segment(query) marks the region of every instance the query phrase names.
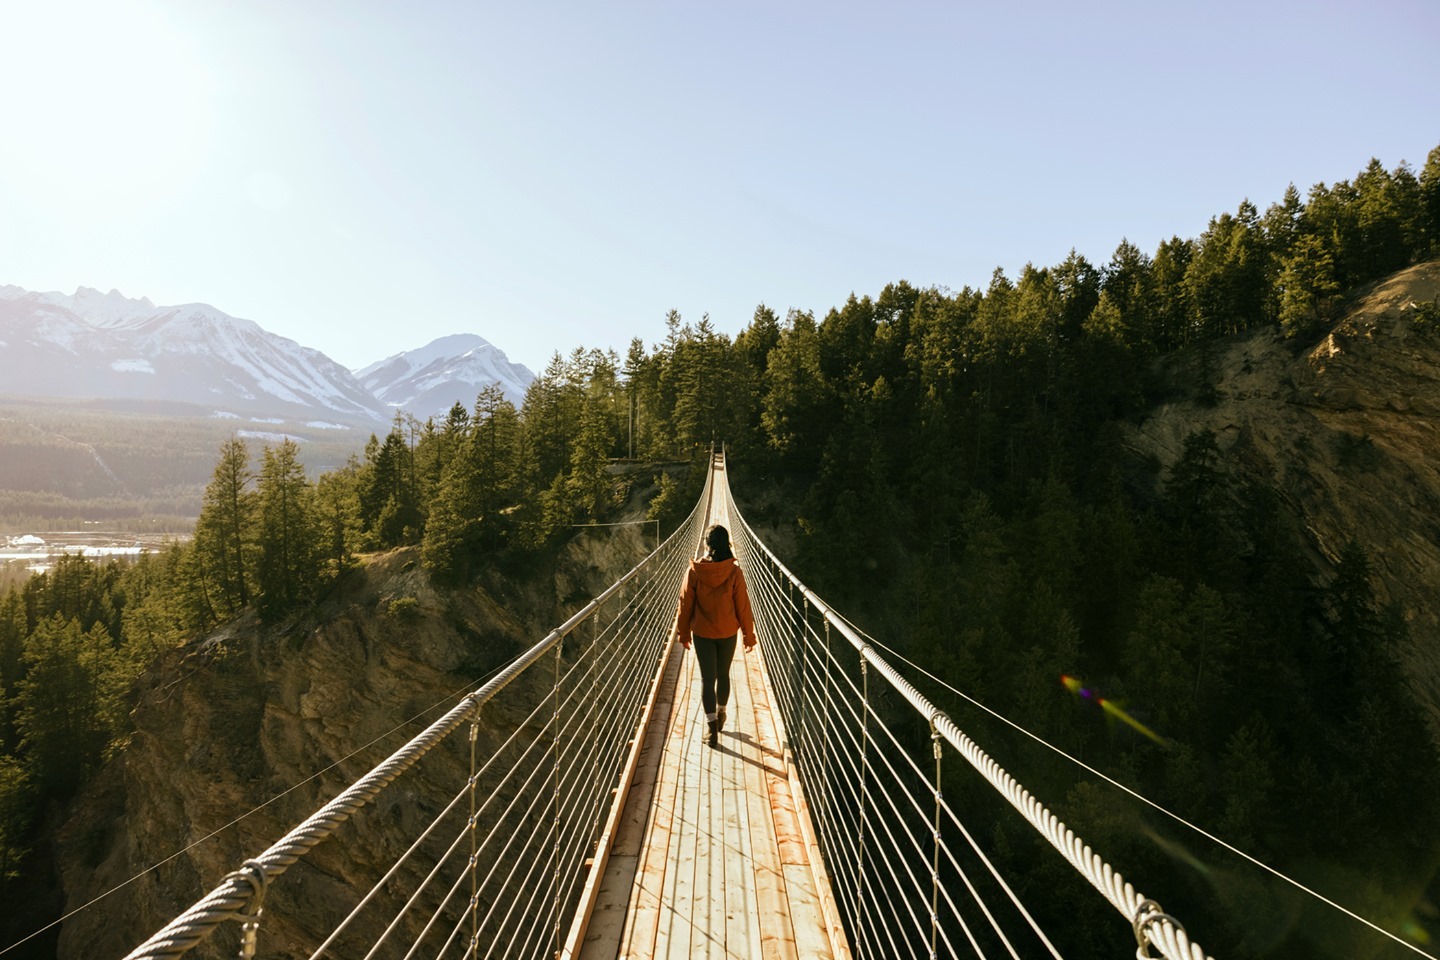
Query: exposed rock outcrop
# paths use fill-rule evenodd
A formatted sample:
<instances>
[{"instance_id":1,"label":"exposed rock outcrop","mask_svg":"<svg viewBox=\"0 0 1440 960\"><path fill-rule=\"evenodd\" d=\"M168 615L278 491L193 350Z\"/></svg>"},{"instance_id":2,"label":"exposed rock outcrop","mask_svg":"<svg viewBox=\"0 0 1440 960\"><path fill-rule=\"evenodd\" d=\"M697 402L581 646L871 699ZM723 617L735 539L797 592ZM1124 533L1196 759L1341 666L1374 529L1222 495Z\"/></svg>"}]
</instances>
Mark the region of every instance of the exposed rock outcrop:
<instances>
[{"instance_id":1,"label":"exposed rock outcrop","mask_svg":"<svg viewBox=\"0 0 1440 960\"><path fill-rule=\"evenodd\" d=\"M1379 601L1398 605L1409 627L1410 645L1403 655L1408 681L1432 722L1432 734L1440 744L1440 498L1440 332L1415 325L1417 305L1440 298L1440 261L1417 265L1363 291L1343 320L1318 342L1303 345L1283 340L1277 328L1263 328L1213 347L1214 404L1192 397L1160 405L1129 434L1132 449L1169 467L1180 455L1186 435L1210 428L1237 468L1273 484L1314 547L1317 572L1325 576L1347 541L1356 540L1372 558ZM1186 380L1183 370L1170 370L1166 379ZM1195 364L1195 358L1181 356L1172 364Z\"/></svg>"}]
</instances>

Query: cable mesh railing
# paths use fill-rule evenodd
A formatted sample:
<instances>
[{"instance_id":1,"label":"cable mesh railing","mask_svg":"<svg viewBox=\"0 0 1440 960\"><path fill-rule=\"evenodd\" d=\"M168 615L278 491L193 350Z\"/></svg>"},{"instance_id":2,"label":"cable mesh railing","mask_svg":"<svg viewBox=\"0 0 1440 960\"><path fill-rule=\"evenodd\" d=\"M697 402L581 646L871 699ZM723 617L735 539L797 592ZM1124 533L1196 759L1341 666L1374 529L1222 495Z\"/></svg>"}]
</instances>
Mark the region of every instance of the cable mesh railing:
<instances>
[{"instance_id":1,"label":"cable mesh railing","mask_svg":"<svg viewBox=\"0 0 1440 960\"><path fill-rule=\"evenodd\" d=\"M1137 957L1150 957L1152 948L1171 960L1207 960L1206 954L1157 903L1141 895L921 694L842 618L794 576L754 533L735 506L724 477L714 495L725 504L736 554L746 573L766 669L786 732L790 757L806 800L828 879L855 958L1011 957L1062 956L941 789L946 766L960 759L973 768L1090 882L1124 918L1137 942Z\"/></svg>"},{"instance_id":2,"label":"cable mesh railing","mask_svg":"<svg viewBox=\"0 0 1440 960\"><path fill-rule=\"evenodd\" d=\"M824 872L854 957L1061 956L941 789L949 765L964 758L1130 922L1141 958L1154 949L1172 960L1208 960L1176 921L1130 886L890 666L849 624L799 581L754 534L734 504L724 472L711 468L702 497L686 522L640 565L289 834L224 879L216 888L130 954L130 958L181 957L231 919L242 922L241 957L254 955L268 918L264 907L269 887L324 840L353 841L341 825L428 762L461 770L443 794L409 799L411 806L436 811L414 829L407 848L381 867L368 889L358 884L347 911L311 939L291 936L286 950L311 957L540 958L568 953L582 924L584 888L605 854L607 821L620 799L666 650L676 600L688 562L710 519L711 504L728 519L736 554L746 572L765 666ZM479 736L487 702L509 685L504 736Z\"/></svg>"},{"instance_id":3,"label":"cable mesh railing","mask_svg":"<svg viewBox=\"0 0 1440 960\"><path fill-rule=\"evenodd\" d=\"M279 924L291 935L306 925L267 916L266 898L285 873L321 843L355 841L343 826L358 814L378 815L376 798L399 794L403 807L439 810L416 828L407 848L381 867L369 888L357 887L349 910L312 942L288 943L285 950L315 958L548 958L556 955L569 928L607 818L623 789L621 781L651 690L644 680L655 677L666 653L674 607L688 562L703 534L712 480L707 474L705 492L688 518L655 552L480 688L463 697L446 714L276 843L241 867L127 956L127 960L179 957L209 939L229 920L241 921L240 956L255 956L266 925ZM483 756L478 747L487 704L506 686L505 718L488 725L509 727L510 733ZM428 789L466 761L469 773L452 776L448 796L416 798L418 777Z\"/></svg>"}]
</instances>

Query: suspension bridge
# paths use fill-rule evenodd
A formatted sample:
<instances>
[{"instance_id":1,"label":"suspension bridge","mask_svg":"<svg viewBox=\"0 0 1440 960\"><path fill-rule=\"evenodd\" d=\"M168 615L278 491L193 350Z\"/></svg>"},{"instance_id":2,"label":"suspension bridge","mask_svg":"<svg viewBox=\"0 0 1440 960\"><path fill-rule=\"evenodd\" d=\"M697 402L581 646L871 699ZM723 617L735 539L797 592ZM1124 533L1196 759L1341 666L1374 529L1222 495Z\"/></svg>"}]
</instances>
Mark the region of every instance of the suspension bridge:
<instances>
[{"instance_id":1,"label":"suspension bridge","mask_svg":"<svg viewBox=\"0 0 1440 960\"><path fill-rule=\"evenodd\" d=\"M731 497L723 454L714 454L702 496L687 521L649 557L268 849L256 855L127 956L132 959L211 955L336 957L573 958L657 957L804 958L1061 956L941 790L942 772L957 763L986 782L1096 889L1096 910L1114 910L1116 951L1181 960L1207 960L1179 922L1137 891L917 690L857 630L800 582L751 530ZM725 523L752 595L759 646L735 660L729 723L718 750L707 749L694 660L669 638L679 587L710 523ZM404 850L374 851L375 882L323 918L302 911L290 886L306 882L304 869L285 875L323 843L354 843L346 823L378 812L377 798L413 788L417 768L430 763L468 768L449 794L406 803L425 810ZM488 705L505 688L510 710L520 701L530 714L497 743L480 734Z\"/></svg>"}]
</instances>

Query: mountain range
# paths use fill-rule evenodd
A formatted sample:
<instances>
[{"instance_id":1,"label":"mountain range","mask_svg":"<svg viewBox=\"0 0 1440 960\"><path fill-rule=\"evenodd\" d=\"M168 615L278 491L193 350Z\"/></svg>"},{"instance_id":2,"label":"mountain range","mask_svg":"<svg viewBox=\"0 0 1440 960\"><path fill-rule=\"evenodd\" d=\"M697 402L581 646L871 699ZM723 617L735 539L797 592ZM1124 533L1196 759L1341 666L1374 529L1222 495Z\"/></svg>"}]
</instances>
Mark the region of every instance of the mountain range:
<instances>
[{"instance_id":1,"label":"mountain range","mask_svg":"<svg viewBox=\"0 0 1440 960\"><path fill-rule=\"evenodd\" d=\"M131 299L112 289L108 294L82 286L73 294L31 292L16 286L0 285L0 394L23 397L120 399L196 405L217 417L328 422L359 426L387 423L398 409L419 417L442 416L456 401L469 408L482 388L496 383L518 406L534 374L479 336L468 334L443 337L419 349L400 353L352 372L320 352L203 303L157 306L147 298Z\"/></svg>"}]
</instances>

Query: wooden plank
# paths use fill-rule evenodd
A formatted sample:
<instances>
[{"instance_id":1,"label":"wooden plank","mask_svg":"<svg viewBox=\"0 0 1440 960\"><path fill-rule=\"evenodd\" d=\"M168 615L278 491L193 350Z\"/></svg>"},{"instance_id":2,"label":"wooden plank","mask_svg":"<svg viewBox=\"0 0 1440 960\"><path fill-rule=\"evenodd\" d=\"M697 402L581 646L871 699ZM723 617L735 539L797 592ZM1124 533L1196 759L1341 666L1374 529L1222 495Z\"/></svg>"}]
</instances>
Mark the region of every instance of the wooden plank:
<instances>
[{"instance_id":1,"label":"wooden plank","mask_svg":"<svg viewBox=\"0 0 1440 960\"><path fill-rule=\"evenodd\" d=\"M675 910L690 917L690 937L688 957L710 957L714 934L714 913L711 899L712 891L723 898L723 884L712 884L712 865L714 861L712 822L712 803L716 755L709 747L703 745L704 719L702 712L696 719L697 733L691 738L695 745L687 753L687 773L689 781L696 785L694 801L694 844L693 859L690 864L693 881L687 897L677 889ZM692 709L704 710L702 704ZM685 868L682 855L682 875Z\"/></svg>"},{"instance_id":2,"label":"wooden plank","mask_svg":"<svg viewBox=\"0 0 1440 960\"><path fill-rule=\"evenodd\" d=\"M644 731L640 757L631 780L632 801L626 804L618 826L614 846L614 853L624 856L638 856L643 844L670 729L672 724L683 650L675 647L671 652L666 669L660 679L649 721Z\"/></svg>"},{"instance_id":3,"label":"wooden plank","mask_svg":"<svg viewBox=\"0 0 1440 960\"><path fill-rule=\"evenodd\" d=\"M787 892L797 913L820 919L822 915L820 900L809 864L786 864L783 869ZM834 958L836 954L831 939L823 922L799 923L795 925L798 953L807 958Z\"/></svg>"},{"instance_id":4,"label":"wooden plank","mask_svg":"<svg viewBox=\"0 0 1440 960\"><path fill-rule=\"evenodd\" d=\"M757 744L757 717L753 696L753 675L747 658L741 674L740 697L747 728L742 731L748 739L736 739L744 755L743 771L748 817L749 871L753 879L755 904L757 913L754 936L758 935L759 949L751 954L766 960L798 960L791 920L791 914L775 843L772 815L765 787L764 758Z\"/></svg>"},{"instance_id":5,"label":"wooden plank","mask_svg":"<svg viewBox=\"0 0 1440 960\"><path fill-rule=\"evenodd\" d=\"M607 885L602 886L602 893L592 912L583 942L577 955L582 960L612 960L619 956L619 949L630 915L629 891L633 888L639 857L612 854L607 872ZM609 879L618 874L628 875L630 879L621 896L610 895L619 888L608 886Z\"/></svg>"},{"instance_id":6,"label":"wooden plank","mask_svg":"<svg viewBox=\"0 0 1440 960\"><path fill-rule=\"evenodd\" d=\"M828 932L828 940L836 960L851 960L851 952L820 852L817 836L809 818L804 796L796 771L789 760L786 733L778 714L770 713L775 747L786 751L787 791L792 805L786 808L794 812L794 822L799 828L801 841L806 851L806 867L810 872L811 882L818 897L820 914L814 927ZM761 671L758 691L767 705L774 699L765 671ZM797 930L803 924L796 919L795 924ZM778 791L773 791L770 796L775 797Z\"/></svg>"},{"instance_id":7,"label":"wooden plank","mask_svg":"<svg viewBox=\"0 0 1440 960\"><path fill-rule=\"evenodd\" d=\"M750 835L749 796L740 775L741 787L726 786L724 793L726 845L724 860L725 872L725 941L727 957L750 958L761 954L753 843Z\"/></svg>"},{"instance_id":8,"label":"wooden plank","mask_svg":"<svg viewBox=\"0 0 1440 960\"><path fill-rule=\"evenodd\" d=\"M665 880L662 890L662 914L655 945L655 957L683 957L688 955L691 941L691 927L696 879L697 811L699 792L696 788L698 772L690 757L698 741L693 728L693 718L698 707L692 695L686 710L684 734L673 742L673 755L676 766L677 789L673 808Z\"/></svg>"},{"instance_id":9,"label":"wooden plank","mask_svg":"<svg viewBox=\"0 0 1440 960\"><path fill-rule=\"evenodd\" d=\"M748 672L742 668L733 686L731 707L735 721L725 741L732 753L730 767L731 779L727 784L734 824L726 826L733 849L727 851L727 945L732 955L746 958L763 957L759 887L756 854L756 828L751 815L751 773L753 767L747 742L740 734L753 735L754 717L749 690ZM729 871L737 875L732 880Z\"/></svg>"},{"instance_id":10,"label":"wooden plank","mask_svg":"<svg viewBox=\"0 0 1440 960\"><path fill-rule=\"evenodd\" d=\"M637 958L656 957L659 932L664 914L665 884L671 877L669 871L670 852L676 825L675 812L680 781L678 750L688 732L688 709L690 700L689 657L684 657L679 672L669 734L664 741L657 773L657 782L634 889L631 895L631 913L618 955Z\"/></svg>"},{"instance_id":11,"label":"wooden plank","mask_svg":"<svg viewBox=\"0 0 1440 960\"><path fill-rule=\"evenodd\" d=\"M648 816L657 758L656 742L662 743L673 701L673 682L665 682L676 673L675 665L682 650L672 641L667 643L651 683L651 689L616 788L612 805L601 833L575 916L560 953L562 960L570 960L578 955L588 936L588 927L597 910L608 917L619 911L616 903L633 884L636 856L624 854L617 862L614 874L609 869L611 852L625 824L638 836L641 831L634 828L637 810L642 821ZM636 780L641 782L633 803L629 804ZM606 919L605 930L615 927L613 919ZM627 822L627 805L632 812ZM638 851L638 837L632 846Z\"/></svg>"}]
</instances>

